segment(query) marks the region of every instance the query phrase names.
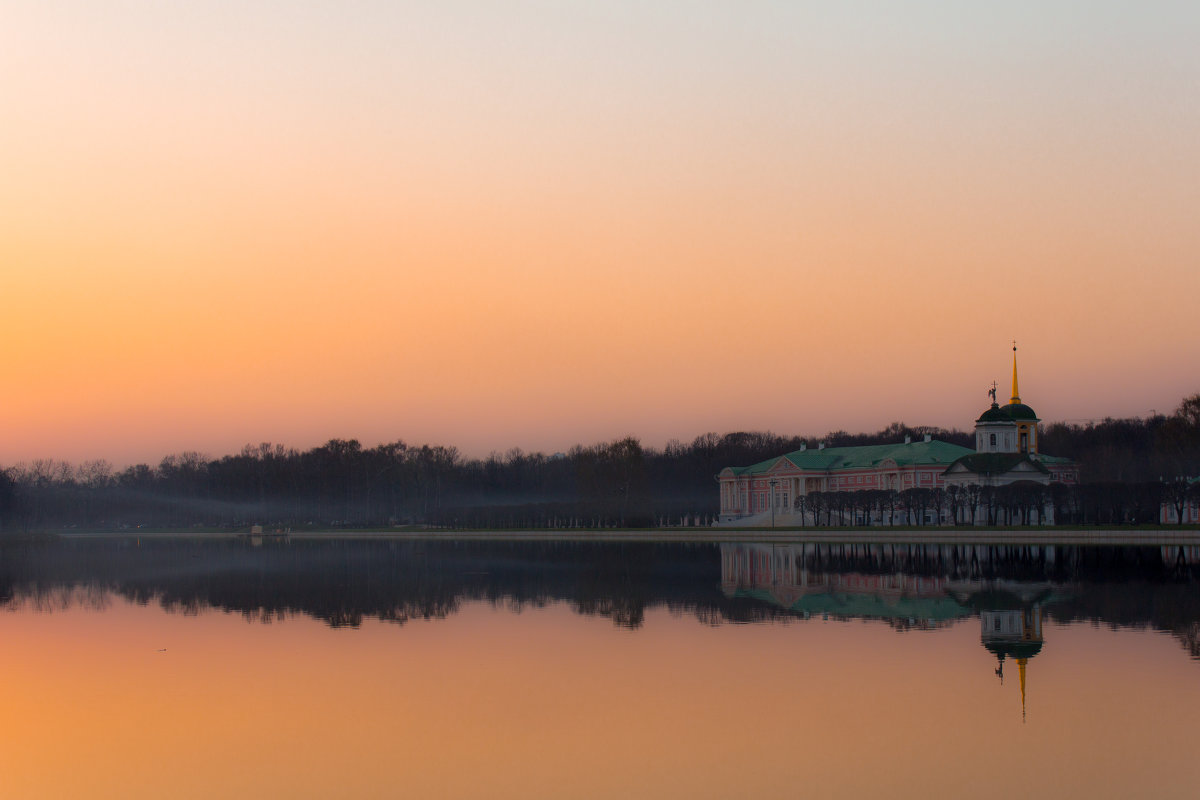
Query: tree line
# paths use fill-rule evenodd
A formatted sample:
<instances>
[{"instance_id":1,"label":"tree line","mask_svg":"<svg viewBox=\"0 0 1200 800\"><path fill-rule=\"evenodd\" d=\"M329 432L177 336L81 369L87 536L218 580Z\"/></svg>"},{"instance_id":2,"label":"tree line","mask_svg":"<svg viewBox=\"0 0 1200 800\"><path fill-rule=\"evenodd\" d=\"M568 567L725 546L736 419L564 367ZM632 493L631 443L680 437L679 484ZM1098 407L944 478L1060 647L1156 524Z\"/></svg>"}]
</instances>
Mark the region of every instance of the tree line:
<instances>
[{"instance_id":1,"label":"tree line","mask_svg":"<svg viewBox=\"0 0 1200 800\"><path fill-rule=\"evenodd\" d=\"M454 447L393 442L365 448L358 440L335 439L305 451L270 443L245 446L239 454L210 458L194 451L168 455L155 466L142 463L118 470L102 459L76 464L45 458L0 469L0 530L169 526L239 527L254 524L281 528L416 525L497 528L578 527L638 527L710 524L718 513L717 473L726 466L744 466L821 442L832 447L890 443L924 435L970 447L974 438L969 432L893 424L872 434L829 433L824 437L783 436L767 432L706 433L687 443L673 440L661 449L647 447L632 436L552 454L514 449L482 459L465 457ZM946 519L966 524L978 513L986 513L990 524L1038 524L1048 502L1056 508L1055 520L1075 524L1153 522L1163 501L1181 508L1198 489L1186 479L1200 475L1200 396L1187 397L1173 414L1081 424L1050 423L1040 432L1040 451L1076 459L1082 468L1080 486L1019 487L980 491L976 498L940 490L811 494L798 500L814 525L851 524L871 516L902 526Z\"/></svg>"},{"instance_id":2,"label":"tree line","mask_svg":"<svg viewBox=\"0 0 1200 800\"><path fill-rule=\"evenodd\" d=\"M1200 484L1181 479L1124 483L1102 482L1071 485L1056 483L1045 486L1026 481L1003 486L952 486L945 488L912 488L899 491L877 490L814 492L795 498L794 509L808 525L817 527L856 525L912 526L941 525L1089 525L1158 524L1162 504L1167 503L1176 509L1175 519L1182 519L1183 505L1200 500Z\"/></svg>"}]
</instances>

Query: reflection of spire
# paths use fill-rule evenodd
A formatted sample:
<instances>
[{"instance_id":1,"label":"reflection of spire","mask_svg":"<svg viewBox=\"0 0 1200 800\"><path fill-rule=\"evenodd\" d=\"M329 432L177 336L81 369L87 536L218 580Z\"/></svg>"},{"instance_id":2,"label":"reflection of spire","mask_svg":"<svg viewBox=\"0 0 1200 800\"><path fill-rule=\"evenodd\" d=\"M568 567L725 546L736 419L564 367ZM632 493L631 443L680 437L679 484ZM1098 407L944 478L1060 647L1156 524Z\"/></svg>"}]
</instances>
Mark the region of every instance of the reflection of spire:
<instances>
[{"instance_id":1,"label":"reflection of spire","mask_svg":"<svg viewBox=\"0 0 1200 800\"><path fill-rule=\"evenodd\" d=\"M1025 722L1026 712L1025 687L1026 669L1027 659L1023 657L1017 659L1019 670L1022 705L1022 721Z\"/></svg>"},{"instance_id":2,"label":"reflection of spire","mask_svg":"<svg viewBox=\"0 0 1200 800\"><path fill-rule=\"evenodd\" d=\"M1014 355L1013 360L1012 393L1011 404L1018 404L1021 402L1019 396L1018 388L1017 365L1017 359L1016 357L1017 347L1014 339L1013 348Z\"/></svg>"},{"instance_id":3,"label":"reflection of spire","mask_svg":"<svg viewBox=\"0 0 1200 800\"><path fill-rule=\"evenodd\" d=\"M984 610L980 612L982 645L998 657L998 663L995 673L1003 681L1003 670L1006 658L1012 658L1018 665L1023 723L1026 718L1026 676L1028 660L1039 653L1043 644L1041 624L1042 609L1039 603L1022 609Z\"/></svg>"}]
</instances>

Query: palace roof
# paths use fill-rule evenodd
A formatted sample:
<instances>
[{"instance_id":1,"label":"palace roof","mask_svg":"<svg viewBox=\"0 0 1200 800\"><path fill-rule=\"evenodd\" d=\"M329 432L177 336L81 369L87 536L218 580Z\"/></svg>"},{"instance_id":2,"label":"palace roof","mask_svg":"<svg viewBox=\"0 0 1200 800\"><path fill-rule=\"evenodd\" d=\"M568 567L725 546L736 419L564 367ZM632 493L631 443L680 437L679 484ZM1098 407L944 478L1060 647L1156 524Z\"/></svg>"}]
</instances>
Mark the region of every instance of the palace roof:
<instances>
[{"instance_id":1,"label":"palace roof","mask_svg":"<svg viewBox=\"0 0 1200 800\"><path fill-rule=\"evenodd\" d=\"M988 452L986 453L971 453L955 461L951 467L958 465L973 473L987 475L998 475L1007 473L1021 464L1028 463L1029 467L1038 472L1048 474L1049 470L1025 453L1012 453Z\"/></svg>"},{"instance_id":2,"label":"palace roof","mask_svg":"<svg viewBox=\"0 0 1200 800\"><path fill-rule=\"evenodd\" d=\"M975 453L971 449L936 440L905 443L799 450L745 467L728 467L733 474L739 476L764 474L777 467L785 469L791 466L802 470L825 472L875 468L889 460L895 463L897 467L943 465L948 466L962 457Z\"/></svg>"}]
</instances>

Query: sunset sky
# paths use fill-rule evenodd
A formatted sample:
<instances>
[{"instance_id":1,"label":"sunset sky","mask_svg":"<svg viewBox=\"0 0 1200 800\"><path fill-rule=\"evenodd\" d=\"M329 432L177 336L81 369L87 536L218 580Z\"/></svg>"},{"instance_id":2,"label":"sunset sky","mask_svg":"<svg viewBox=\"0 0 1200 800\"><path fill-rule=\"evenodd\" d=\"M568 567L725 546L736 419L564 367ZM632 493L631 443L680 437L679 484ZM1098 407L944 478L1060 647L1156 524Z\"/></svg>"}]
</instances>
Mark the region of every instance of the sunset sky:
<instances>
[{"instance_id":1,"label":"sunset sky","mask_svg":"<svg viewBox=\"0 0 1200 800\"><path fill-rule=\"evenodd\" d=\"M331 438L453 444L472 457L515 446L548 452L631 434L652 446L710 431L758 430L819 435L833 429L875 430L893 421L969 429L995 379L1006 397L1013 338L1020 344L1022 398L1048 422L1168 412L1200 387L1200 7L1196 2L689 2L274 1L5 0L0 14L0 467L39 457L150 462L189 449L216 457L265 440L305 449Z\"/></svg>"}]
</instances>

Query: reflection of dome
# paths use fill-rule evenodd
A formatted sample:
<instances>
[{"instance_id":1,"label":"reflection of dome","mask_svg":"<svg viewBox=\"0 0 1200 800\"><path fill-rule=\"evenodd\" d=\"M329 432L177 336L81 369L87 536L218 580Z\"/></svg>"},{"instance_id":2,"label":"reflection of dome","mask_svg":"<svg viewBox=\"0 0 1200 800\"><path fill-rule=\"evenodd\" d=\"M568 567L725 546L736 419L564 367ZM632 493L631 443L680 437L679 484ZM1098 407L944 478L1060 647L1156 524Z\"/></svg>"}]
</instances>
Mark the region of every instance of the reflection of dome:
<instances>
[{"instance_id":1,"label":"reflection of dome","mask_svg":"<svg viewBox=\"0 0 1200 800\"><path fill-rule=\"evenodd\" d=\"M1020 420L1038 421L1039 418L1031 407L1025 404L1017 402L1008 404L998 410L1003 413L1010 419L1015 421Z\"/></svg>"},{"instance_id":2,"label":"reflection of dome","mask_svg":"<svg viewBox=\"0 0 1200 800\"><path fill-rule=\"evenodd\" d=\"M1039 640L1035 641L1014 641L992 640L983 642L983 646L1002 660L1006 657L1016 659L1028 659L1038 654L1042 648L1043 642Z\"/></svg>"},{"instance_id":3,"label":"reflection of dome","mask_svg":"<svg viewBox=\"0 0 1200 800\"><path fill-rule=\"evenodd\" d=\"M1005 603L1004 592L990 592L990 600L1002 602L1010 608L994 608L981 611L981 644L1002 661L1007 656L1018 660L1030 658L1039 653L1042 647L1041 608L1036 604L1031 607L1012 608L1010 601Z\"/></svg>"}]
</instances>

